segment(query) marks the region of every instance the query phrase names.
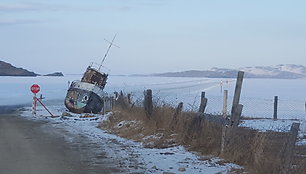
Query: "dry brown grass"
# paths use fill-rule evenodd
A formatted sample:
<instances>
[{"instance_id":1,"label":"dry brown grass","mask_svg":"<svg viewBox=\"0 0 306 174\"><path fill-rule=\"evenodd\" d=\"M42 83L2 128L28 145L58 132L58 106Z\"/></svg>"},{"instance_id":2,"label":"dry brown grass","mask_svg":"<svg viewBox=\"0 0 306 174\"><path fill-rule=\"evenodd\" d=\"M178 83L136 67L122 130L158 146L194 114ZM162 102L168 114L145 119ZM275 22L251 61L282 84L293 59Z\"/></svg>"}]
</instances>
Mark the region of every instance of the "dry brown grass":
<instances>
[{"instance_id":1,"label":"dry brown grass","mask_svg":"<svg viewBox=\"0 0 306 174\"><path fill-rule=\"evenodd\" d=\"M203 116L200 116L196 113L186 112L176 113L176 109L165 105L161 107L155 107L152 116L146 115L142 107L133 106L132 108L128 107L114 107L113 114L106 122L101 123L101 128L125 138L143 142L146 147L163 148L181 144L193 151L199 152L204 155L209 155L220 156L228 161L244 166L249 173L281 173L285 158L284 153L286 146L286 141L288 138L288 133L266 132L258 132L253 130L242 128L237 128L233 129L229 128L226 135L229 137L225 147L223 153L220 152L221 148L222 126L205 120ZM295 173L306 173L304 165L306 161L306 147L297 149L297 153L303 154L298 158L294 159L294 166L290 172ZM230 173L244 173L240 170L238 171L233 171Z\"/></svg>"},{"instance_id":2,"label":"dry brown grass","mask_svg":"<svg viewBox=\"0 0 306 174\"><path fill-rule=\"evenodd\" d=\"M296 145L295 150L296 155L294 156L293 163L293 167L291 171L291 173L297 173L299 174L306 173L306 146L297 146Z\"/></svg>"},{"instance_id":3,"label":"dry brown grass","mask_svg":"<svg viewBox=\"0 0 306 174\"><path fill-rule=\"evenodd\" d=\"M134 106L133 108L125 109L118 107L114 108L113 115L105 122L101 123L101 127L111 132L123 137L137 141L144 142L144 146L151 147L163 148L172 146L177 144L177 138L175 133L171 129L172 117L170 117L175 111L171 107L156 108L151 116L147 116L142 108Z\"/></svg>"}]
</instances>

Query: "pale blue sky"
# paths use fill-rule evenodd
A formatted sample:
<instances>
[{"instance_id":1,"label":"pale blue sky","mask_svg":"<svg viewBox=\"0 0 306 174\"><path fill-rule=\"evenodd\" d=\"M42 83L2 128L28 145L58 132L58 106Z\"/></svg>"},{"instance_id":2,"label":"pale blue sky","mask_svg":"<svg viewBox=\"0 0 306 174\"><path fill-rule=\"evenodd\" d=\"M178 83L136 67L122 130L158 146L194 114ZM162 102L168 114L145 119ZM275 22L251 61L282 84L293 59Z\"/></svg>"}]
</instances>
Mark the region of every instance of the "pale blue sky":
<instances>
[{"instance_id":1,"label":"pale blue sky","mask_svg":"<svg viewBox=\"0 0 306 174\"><path fill-rule=\"evenodd\" d=\"M256 66L282 64L288 63L306 65L306 1L300 0L255 0L251 1L243 0L109 0L54 0L50 1L44 0L0 0L0 59L39 73L46 73L56 71L61 71L65 73L82 73L90 62L100 62L108 46L104 38L111 40L117 32L115 43L121 47L112 49L104 65L110 70L110 74L125 74L163 72L197 69L202 70L214 67L235 68L247 66Z\"/></svg>"}]
</instances>

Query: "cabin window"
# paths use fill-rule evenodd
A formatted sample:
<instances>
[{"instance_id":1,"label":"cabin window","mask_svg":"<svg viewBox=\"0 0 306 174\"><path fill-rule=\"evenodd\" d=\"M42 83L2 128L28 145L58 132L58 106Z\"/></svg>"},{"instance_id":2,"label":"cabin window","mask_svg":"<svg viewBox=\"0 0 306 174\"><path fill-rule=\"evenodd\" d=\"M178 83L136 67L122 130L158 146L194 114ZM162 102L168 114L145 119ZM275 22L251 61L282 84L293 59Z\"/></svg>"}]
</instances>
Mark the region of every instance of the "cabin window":
<instances>
[{"instance_id":1,"label":"cabin window","mask_svg":"<svg viewBox=\"0 0 306 174\"><path fill-rule=\"evenodd\" d=\"M93 75L91 78L92 81L94 82L98 82L99 81L99 77L97 75Z\"/></svg>"}]
</instances>

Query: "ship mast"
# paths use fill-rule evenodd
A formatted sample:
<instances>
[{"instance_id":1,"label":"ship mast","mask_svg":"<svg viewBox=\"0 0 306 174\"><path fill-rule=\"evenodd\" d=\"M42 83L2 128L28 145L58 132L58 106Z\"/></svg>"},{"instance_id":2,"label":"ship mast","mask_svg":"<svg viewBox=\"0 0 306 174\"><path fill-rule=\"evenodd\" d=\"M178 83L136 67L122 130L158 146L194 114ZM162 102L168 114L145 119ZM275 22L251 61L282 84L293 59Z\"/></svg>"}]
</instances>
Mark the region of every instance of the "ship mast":
<instances>
[{"instance_id":1,"label":"ship mast","mask_svg":"<svg viewBox=\"0 0 306 174\"><path fill-rule=\"evenodd\" d=\"M109 46L104 56L98 69L100 71L101 68L103 63L104 63L105 60L112 46L114 46L118 48L120 48L120 47L114 44L114 41L117 35L116 33L111 42L105 39L104 40L109 43Z\"/></svg>"}]
</instances>

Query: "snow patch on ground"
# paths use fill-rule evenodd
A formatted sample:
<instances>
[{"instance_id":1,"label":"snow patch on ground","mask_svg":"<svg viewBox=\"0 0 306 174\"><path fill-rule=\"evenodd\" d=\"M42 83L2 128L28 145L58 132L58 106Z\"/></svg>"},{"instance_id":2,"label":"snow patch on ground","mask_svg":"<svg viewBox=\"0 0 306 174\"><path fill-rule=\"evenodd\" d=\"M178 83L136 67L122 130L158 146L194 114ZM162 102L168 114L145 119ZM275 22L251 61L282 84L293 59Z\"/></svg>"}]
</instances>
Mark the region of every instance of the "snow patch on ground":
<instances>
[{"instance_id":1,"label":"snow patch on ground","mask_svg":"<svg viewBox=\"0 0 306 174\"><path fill-rule=\"evenodd\" d=\"M120 128L124 126L132 126L136 127L139 123L139 122L134 120L130 121L127 121L125 120L120 122L116 125L115 129L116 128Z\"/></svg>"},{"instance_id":2,"label":"snow patch on ground","mask_svg":"<svg viewBox=\"0 0 306 174\"><path fill-rule=\"evenodd\" d=\"M222 159L212 157L201 161L201 156L195 154L187 151L184 147L180 146L162 149L156 149L144 148L142 144L140 143L125 139L119 137L105 132L97 127L99 123L108 119L111 115L111 113L105 115L93 114L94 117L84 118L80 118L81 114L76 114L68 113L72 115L64 117L60 116L66 109L62 106L48 106L49 110L58 117L54 118L50 117L49 114L40 107L38 107L37 116L32 116L30 107L28 107L21 109L21 116L33 120L46 120L55 127L59 127L67 131L72 134L79 135L81 134L97 144L101 143L105 147L109 158L120 158L121 162L117 166L127 169L131 172L140 172L149 174L166 172L179 173L186 173L198 174L205 173L209 174L222 173L227 173L232 169L241 169L241 167L237 165L229 163L221 163ZM73 137L65 137L69 141L74 141ZM121 126L127 124L124 121ZM178 171L180 170L186 170L184 171Z\"/></svg>"},{"instance_id":3,"label":"snow patch on ground","mask_svg":"<svg viewBox=\"0 0 306 174\"><path fill-rule=\"evenodd\" d=\"M252 120L242 120L239 126L239 127L243 127L256 130L262 132L266 132L270 131L277 132L289 132L293 123L300 123L300 125L298 135L298 139L296 143L296 145L301 145L299 146L306 145L306 124L305 120L301 120L283 119L276 120L270 119L254 119Z\"/></svg>"},{"instance_id":4,"label":"snow patch on ground","mask_svg":"<svg viewBox=\"0 0 306 174\"><path fill-rule=\"evenodd\" d=\"M180 146L170 148L162 149L148 149L150 150L143 149L140 151L143 157L145 157L144 160L147 165L147 172L152 173L161 173L162 171L171 172L177 173L179 168L184 168L186 169L185 173L227 173L231 168L235 168L239 169L240 166L233 164L227 163L223 165L216 164L223 159L216 158L212 158L208 160L201 161L197 155L185 151L184 147Z\"/></svg>"},{"instance_id":5,"label":"snow patch on ground","mask_svg":"<svg viewBox=\"0 0 306 174\"><path fill-rule=\"evenodd\" d=\"M242 124L241 122L239 126L241 127L245 127L263 132L271 131L278 132L289 132L292 124L293 123L299 121L293 120L282 120L264 119L257 119L253 120L242 120Z\"/></svg>"}]
</instances>

